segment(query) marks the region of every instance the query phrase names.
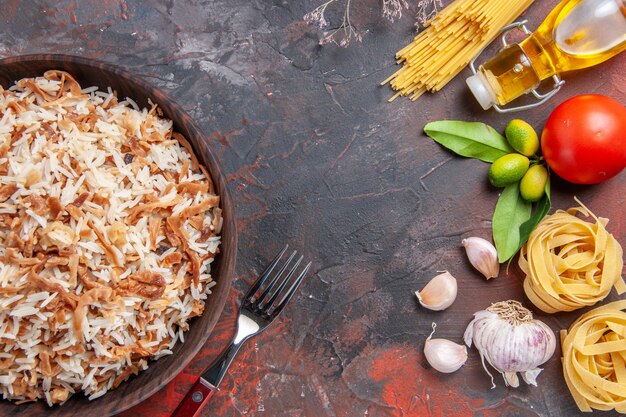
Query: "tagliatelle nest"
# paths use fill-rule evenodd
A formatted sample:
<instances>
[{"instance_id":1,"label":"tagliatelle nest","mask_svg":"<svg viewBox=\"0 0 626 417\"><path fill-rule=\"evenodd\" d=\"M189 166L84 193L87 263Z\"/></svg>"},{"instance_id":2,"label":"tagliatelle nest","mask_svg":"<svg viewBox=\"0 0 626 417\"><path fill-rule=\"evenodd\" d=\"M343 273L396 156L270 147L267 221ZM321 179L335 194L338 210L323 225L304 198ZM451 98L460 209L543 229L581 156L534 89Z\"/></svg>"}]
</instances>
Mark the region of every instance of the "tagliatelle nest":
<instances>
[{"instance_id":1,"label":"tagliatelle nest","mask_svg":"<svg viewBox=\"0 0 626 417\"><path fill-rule=\"evenodd\" d=\"M206 169L199 165L186 139L172 130L172 121L159 117L157 107L141 110L130 98L120 103L114 94L81 87L68 73L48 70L43 77L20 80L8 90L0 89L0 390L5 398L20 402L44 399L49 404L62 403L72 394L82 391L93 400L148 366L148 360L168 355L188 327L189 318L202 314L204 302L214 283L210 274L210 264L219 250L222 220L218 197Z\"/></svg>"},{"instance_id":2,"label":"tagliatelle nest","mask_svg":"<svg viewBox=\"0 0 626 417\"><path fill-rule=\"evenodd\" d=\"M550 313L561 311L570 311L593 305L605 298L614 286L620 295L626 290L626 286L622 278L623 252L619 243L606 229L607 219L599 218L581 204L581 207L573 208L566 211L559 210L544 219L531 234L526 244L521 250L519 258L519 266L526 275L524 282L525 293L534 305L545 312ZM595 223L587 222L576 215L594 218Z\"/></svg>"},{"instance_id":3,"label":"tagliatelle nest","mask_svg":"<svg viewBox=\"0 0 626 417\"><path fill-rule=\"evenodd\" d=\"M621 413L626 413L626 312L626 300L620 300L594 309L584 314L573 323L568 330L561 330L562 361L565 380L570 391L577 405L581 411L590 412L594 409L599 410L615 410Z\"/></svg>"}]
</instances>

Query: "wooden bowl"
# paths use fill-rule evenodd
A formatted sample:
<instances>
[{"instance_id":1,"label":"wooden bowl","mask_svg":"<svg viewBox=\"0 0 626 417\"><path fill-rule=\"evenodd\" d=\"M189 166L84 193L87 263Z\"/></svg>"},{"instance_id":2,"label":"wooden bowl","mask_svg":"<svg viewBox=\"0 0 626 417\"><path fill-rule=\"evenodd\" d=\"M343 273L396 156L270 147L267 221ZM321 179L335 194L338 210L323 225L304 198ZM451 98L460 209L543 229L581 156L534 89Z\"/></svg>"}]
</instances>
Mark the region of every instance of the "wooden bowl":
<instances>
[{"instance_id":1,"label":"wooden bowl","mask_svg":"<svg viewBox=\"0 0 626 417\"><path fill-rule=\"evenodd\" d=\"M43 401L18 405L6 400L0 400L0 417L11 416L45 417L60 416L91 416L104 417L116 414L143 401L163 387L179 373L202 347L217 322L226 301L234 271L236 257L237 239L234 206L223 175L216 160L212 154L206 137L187 113L163 92L136 76L114 65L85 58L62 55L27 55L0 60L0 85L7 88L20 78L40 76L47 70L54 69L67 71L74 76L83 88L94 85L105 91L108 86L118 92L119 98L130 97L141 106L148 106L148 97L161 108L166 116L174 121L174 129L185 136L191 144L199 160L209 171L215 184L216 190L221 197L221 205L224 220L222 234L221 252L212 265L212 273L217 282L207 300L207 304L203 315L192 319L189 330L185 335L185 343L177 343L172 354L150 362L148 369L131 378L100 398L90 401L82 394L73 395L64 405L50 407Z\"/></svg>"}]
</instances>

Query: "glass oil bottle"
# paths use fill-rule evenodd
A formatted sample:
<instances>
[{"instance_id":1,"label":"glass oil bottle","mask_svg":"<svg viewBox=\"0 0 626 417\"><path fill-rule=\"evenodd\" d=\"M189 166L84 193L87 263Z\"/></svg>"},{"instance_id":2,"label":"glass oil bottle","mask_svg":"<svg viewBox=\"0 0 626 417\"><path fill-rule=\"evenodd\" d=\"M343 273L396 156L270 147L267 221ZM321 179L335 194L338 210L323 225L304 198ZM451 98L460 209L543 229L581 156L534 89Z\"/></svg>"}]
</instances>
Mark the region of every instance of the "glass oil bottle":
<instances>
[{"instance_id":1,"label":"glass oil bottle","mask_svg":"<svg viewBox=\"0 0 626 417\"><path fill-rule=\"evenodd\" d=\"M519 110L539 105L554 95L563 83L559 75L567 72L593 66L605 61L626 49L626 0L565 0L556 6L533 34L527 29L524 22L511 25L503 29L502 41L504 48L501 52L476 69L473 61L470 66L474 74L466 80L470 89L478 101L485 110L493 106L497 111L504 112ZM531 93L539 100L532 104L519 107L505 108L500 107L527 93ZM507 33L517 27L529 36L518 44L508 44L506 39ZM552 77L554 81L554 87L549 93L541 94L536 90L543 81Z\"/></svg>"}]
</instances>

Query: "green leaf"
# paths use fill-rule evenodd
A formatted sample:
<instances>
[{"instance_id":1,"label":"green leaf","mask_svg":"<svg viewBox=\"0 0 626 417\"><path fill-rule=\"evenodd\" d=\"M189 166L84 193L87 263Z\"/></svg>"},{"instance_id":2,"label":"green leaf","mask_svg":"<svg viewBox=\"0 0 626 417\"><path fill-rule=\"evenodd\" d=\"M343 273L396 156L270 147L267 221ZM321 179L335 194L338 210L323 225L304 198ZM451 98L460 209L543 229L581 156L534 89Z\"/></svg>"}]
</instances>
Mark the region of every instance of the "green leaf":
<instances>
[{"instance_id":1,"label":"green leaf","mask_svg":"<svg viewBox=\"0 0 626 417\"><path fill-rule=\"evenodd\" d=\"M519 192L519 183L515 183L506 187L501 194L496 204L492 221L492 230L495 246L497 250L499 263L502 263L513 257L519 248L520 236L520 226L529 220L531 213L531 203L524 201Z\"/></svg>"},{"instance_id":2,"label":"green leaf","mask_svg":"<svg viewBox=\"0 0 626 417\"><path fill-rule=\"evenodd\" d=\"M500 157L514 151L503 136L490 126L480 122L469 122L445 120L428 123L424 128L426 134L438 143L445 147L462 156L479 159L485 162L491 163Z\"/></svg>"},{"instance_id":3,"label":"green leaf","mask_svg":"<svg viewBox=\"0 0 626 417\"><path fill-rule=\"evenodd\" d=\"M538 201L535 212L530 219L523 223L520 227L520 240L518 250L525 244L532 232L542 219L544 218L551 208L550 185L549 176L545 186L545 195Z\"/></svg>"}]
</instances>

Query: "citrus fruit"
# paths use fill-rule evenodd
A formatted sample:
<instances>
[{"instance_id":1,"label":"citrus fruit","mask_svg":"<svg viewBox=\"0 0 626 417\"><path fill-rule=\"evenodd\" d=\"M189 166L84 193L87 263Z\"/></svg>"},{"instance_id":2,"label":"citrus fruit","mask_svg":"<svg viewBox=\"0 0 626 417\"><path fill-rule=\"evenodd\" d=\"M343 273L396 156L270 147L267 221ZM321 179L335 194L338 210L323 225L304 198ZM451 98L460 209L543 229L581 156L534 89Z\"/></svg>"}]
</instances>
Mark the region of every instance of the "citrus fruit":
<instances>
[{"instance_id":1,"label":"citrus fruit","mask_svg":"<svg viewBox=\"0 0 626 417\"><path fill-rule=\"evenodd\" d=\"M520 182L520 193L523 199L529 202L534 202L539 200L543 195L545 191L545 187L548 177L548 170L542 165L534 165L527 170Z\"/></svg>"},{"instance_id":2,"label":"citrus fruit","mask_svg":"<svg viewBox=\"0 0 626 417\"><path fill-rule=\"evenodd\" d=\"M534 155L539 149L539 139L537 134L531 125L524 121L519 119L512 119L505 128L505 135L510 145L518 152L528 157Z\"/></svg>"},{"instance_id":3,"label":"citrus fruit","mask_svg":"<svg viewBox=\"0 0 626 417\"><path fill-rule=\"evenodd\" d=\"M503 156L494 161L489 170L488 175L490 182L497 187L504 187L520 180L524 175L528 169L529 165L529 160L526 156L516 153L512 153Z\"/></svg>"}]
</instances>

